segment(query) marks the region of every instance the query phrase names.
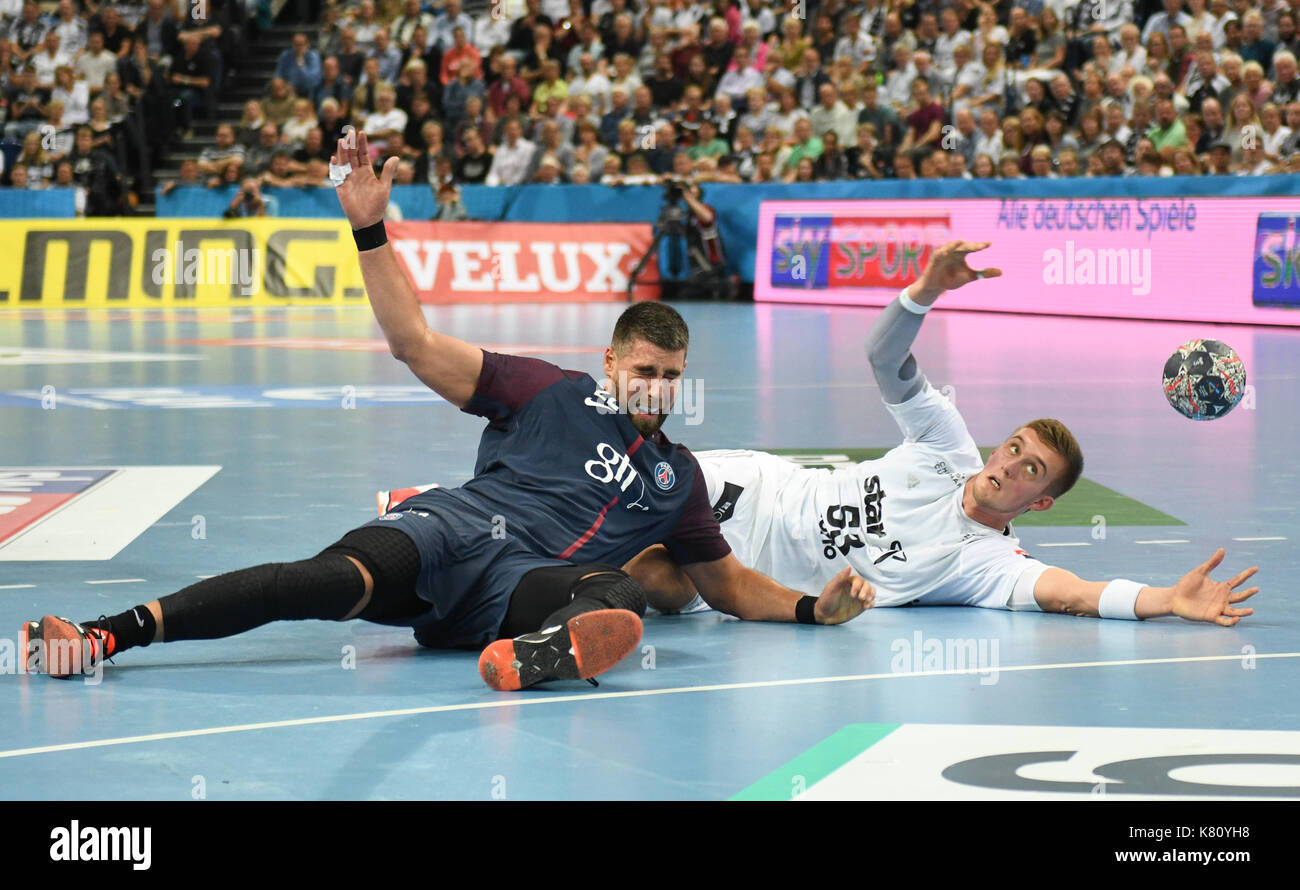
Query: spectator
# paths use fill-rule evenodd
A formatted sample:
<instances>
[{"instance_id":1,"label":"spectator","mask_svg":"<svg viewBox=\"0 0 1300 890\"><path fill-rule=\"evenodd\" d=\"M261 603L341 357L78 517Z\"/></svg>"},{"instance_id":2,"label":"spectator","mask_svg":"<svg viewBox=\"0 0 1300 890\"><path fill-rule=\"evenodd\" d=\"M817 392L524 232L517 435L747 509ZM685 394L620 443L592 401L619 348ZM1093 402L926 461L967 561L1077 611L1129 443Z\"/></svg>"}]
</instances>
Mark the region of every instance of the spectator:
<instances>
[{"instance_id":1,"label":"spectator","mask_svg":"<svg viewBox=\"0 0 1300 890\"><path fill-rule=\"evenodd\" d=\"M474 76L475 64L472 59L466 58L461 61L459 77L445 87L443 98L443 111L446 121L454 126L464 119L466 112L466 103L471 96L476 96L481 99L487 94L483 81Z\"/></svg>"},{"instance_id":2,"label":"spectator","mask_svg":"<svg viewBox=\"0 0 1300 890\"><path fill-rule=\"evenodd\" d=\"M363 67L367 54L358 47L356 42L355 31L349 27L345 27L340 30L340 49L335 55L337 59L341 76L348 84L354 88L359 84L363 71Z\"/></svg>"},{"instance_id":3,"label":"spectator","mask_svg":"<svg viewBox=\"0 0 1300 890\"><path fill-rule=\"evenodd\" d=\"M102 32L95 31L89 35L87 48L75 61L75 74L86 82L92 97L103 91L105 78L116 71L117 63L115 56L104 48Z\"/></svg>"},{"instance_id":4,"label":"spectator","mask_svg":"<svg viewBox=\"0 0 1300 890\"><path fill-rule=\"evenodd\" d=\"M323 130L318 126L309 130L301 145L292 152L291 158L294 162L305 166L313 161L328 161L333 153L332 148L325 147ZM328 179L328 168L324 177Z\"/></svg>"},{"instance_id":5,"label":"spectator","mask_svg":"<svg viewBox=\"0 0 1300 890\"><path fill-rule=\"evenodd\" d=\"M34 67L28 66L20 76L16 85L11 88L7 97L10 120L5 124L4 131L5 138L12 141L23 141L28 133L36 130L45 120L44 106L49 100L49 92L39 87Z\"/></svg>"},{"instance_id":6,"label":"spectator","mask_svg":"<svg viewBox=\"0 0 1300 890\"><path fill-rule=\"evenodd\" d=\"M270 168L273 156L279 148L279 128L273 123L269 121L264 124L259 133L258 144L247 150L245 156L244 169L249 175L260 176Z\"/></svg>"},{"instance_id":7,"label":"spectator","mask_svg":"<svg viewBox=\"0 0 1300 890\"><path fill-rule=\"evenodd\" d=\"M479 130L470 128L464 134L465 150L454 163L455 179L458 183L477 184L485 183L494 158L487 150L484 140Z\"/></svg>"},{"instance_id":8,"label":"spectator","mask_svg":"<svg viewBox=\"0 0 1300 890\"><path fill-rule=\"evenodd\" d=\"M207 175L219 174L229 161L237 161L242 165L246 152L245 147L237 141L234 128L227 124L223 124L217 127L214 145L204 148L200 154L197 164L197 173Z\"/></svg>"},{"instance_id":9,"label":"spectator","mask_svg":"<svg viewBox=\"0 0 1300 890\"><path fill-rule=\"evenodd\" d=\"M134 40L130 29L122 23L121 15L113 5L106 5L101 9L99 26L92 30L97 30L102 34L105 48L121 62L131 56L135 51L135 44L140 41ZM172 61L167 55L175 56L177 52L177 44L171 43L168 52L157 58L153 58L154 62ZM148 50L147 43L144 49Z\"/></svg>"},{"instance_id":10,"label":"spectator","mask_svg":"<svg viewBox=\"0 0 1300 890\"><path fill-rule=\"evenodd\" d=\"M94 147L94 133L88 125L77 129L75 146L66 158L71 165L76 183L86 190L85 216L116 216L122 213L122 200L124 192L115 157L104 149Z\"/></svg>"},{"instance_id":11,"label":"spectator","mask_svg":"<svg viewBox=\"0 0 1300 890\"><path fill-rule=\"evenodd\" d=\"M574 98L583 95L591 97L593 109L598 113L603 113L610 103L609 96L612 87L609 79L597 69L595 58L590 52L582 52L578 58L577 73L568 84L568 95ZM652 95L657 105L671 104L674 99L671 89L662 97L668 101L662 101L660 96L655 94L652 86ZM677 88L677 95L680 95L680 87L675 80L670 78L669 83ZM667 58L663 56L663 68L670 68Z\"/></svg>"},{"instance_id":12,"label":"spectator","mask_svg":"<svg viewBox=\"0 0 1300 890\"><path fill-rule=\"evenodd\" d=\"M298 96L309 97L314 95L322 80L322 61L318 51L310 47L307 35L303 31L293 35L291 48L284 50L279 57L275 71L275 77L285 82Z\"/></svg>"},{"instance_id":13,"label":"spectator","mask_svg":"<svg viewBox=\"0 0 1300 890\"><path fill-rule=\"evenodd\" d=\"M463 29L466 43L473 43L474 37L474 24L471 18L461 10L460 0L445 0L442 15L437 18L431 32L431 39L444 52L448 51L455 43L454 31L458 27Z\"/></svg>"},{"instance_id":14,"label":"spectator","mask_svg":"<svg viewBox=\"0 0 1300 890\"><path fill-rule=\"evenodd\" d=\"M403 54L399 49L391 44L387 29L381 28L376 32L373 45L368 57L378 59L378 75L380 79L392 83L396 82L402 70Z\"/></svg>"},{"instance_id":15,"label":"spectator","mask_svg":"<svg viewBox=\"0 0 1300 890\"><path fill-rule=\"evenodd\" d=\"M64 122L70 126L76 126L89 122L90 86L84 81L77 81L71 66L64 65L56 70L56 85L51 93L51 100L62 102L64 110Z\"/></svg>"},{"instance_id":16,"label":"spectator","mask_svg":"<svg viewBox=\"0 0 1300 890\"><path fill-rule=\"evenodd\" d=\"M427 34L432 32L435 23L434 16L421 10L420 0L405 0L403 14L393 21L391 32L391 36L398 46L404 50L409 48L416 28L423 28Z\"/></svg>"},{"instance_id":17,"label":"spectator","mask_svg":"<svg viewBox=\"0 0 1300 890\"><path fill-rule=\"evenodd\" d=\"M259 140L262 127L267 123L261 102L256 99L249 99L245 104L240 121L235 128L235 140L247 149L257 144Z\"/></svg>"},{"instance_id":18,"label":"spectator","mask_svg":"<svg viewBox=\"0 0 1300 890\"><path fill-rule=\"evenodd\" d=\"M338 139L343 137L345 128L351 125L350 119L343 116L337 103L331 99L327 99L322 104L320 110L320 125L322 132L322 143L326 152L332 154Z\"/></svg>"},{"instance_id":19,"label":"spectator","mask_svg":"<svg viewBox=\"0 0 1300 890\"><path fill-rule=\"evenodd\" d=\"M375 112L367 117L362 129L366 134L373 149L382 152L386 150L390 135L400 135L404 131L407 121L407 112L395 106L396 96L395 91L389 86L377 92L377 107Z\"/></svg>"},{"instance_id":20,"label":"spectator","mask_svg":"<svg viewBox=\"0 0 1300 890\"><path fill-rule=\"evenodd\" d=\"M271 216L268 200L262 193L258 179L250 177L244 180L240 188L223 214L225 219Z\"/></svg>"},{"instance_id":21,"label":"spectator","mask_svg":"<svg viewBox=\"0 0 1300 890\"><path fill-rule=\"evenodd\" d=\"M159 193L166 196L178 188L201 187L202 183L199 177L197 162L193 159L187 158L182 161L178 177L164 182Z\"/></svg>"},{"instance_id":22,"label":"spectator","mask_svg":"<svg viewBox=\"0 0 1300 890\"><path fill-rule=\"evenodd\" d=\"M432 221L449 222L468 220L469 214L461 199L460 192L454 183L444 182L437 188L437 209Z\"/></svg>"},{"instance_id":23,"label":"spectator","mask_svg":"<svg viewBox=\"0 0 1300 890\"><path fill-rule=\"evenodd\" d=\"M505 125L505 140L498 146L486 181L488 185L516 185L522 183L535 148L534 143L522 138L522 126L517 119L509 119Z\"/></svg>"},{"instance_id":24,"label":"spectator","mask_svg":"<svg viewBox=\"0 0 1300 890\"><path fill-rule=\"evenodd\" d=\"M146 15L137 23L132 36L132 41L145 43L148 57L153 60L169 63L178 52L178 32L175 19L171 16L165 14L164 0L148 0ZM111 52L104 40L102 32L95 32L101 34L101 43Z\"/></svg>"},{"instance_id":25,"label":"spectator","mask_svg":"<svg viewBox=\"0 0 1300 890\"><path fill-rule=\"evenodd\" d=\"M936 143L940 136L945 115L942 106L931 98L929 84L923 79L918 77L912 84L913 103L906 117L907 129L899 150L909 151Z\"/></svg>"},{"instance_id":26,"label":"spectator","mask_svg":"<svg viewBox=\"0 0 1300 890\"><path fill-rule=\"evenodd\" d=\"M52 89L55 85L57 68L73 65L72 56L61 49L61 40L56 30L51 30L46 32L45 38L41 50L32 56L31 63L36 71L38 85L45 89Z\"/></svg>"},{"instance_id":27,"label":"spectator","mask_svg":"<svg viewBox=\"0 0 1300 890\"><path fill-rule=\"evenodd\" d=\"M302 145L311 129L318 128L319 124L311 101L305 98L296 99L293 106L293 116L281 126L281 142L292 150Z\"/></svg>"},{"instance_id":28,"label":"spectator","mask_svg":"<svg viewBox=\"0 0 1300 890\"><path fill-rule=\"evenodd\" d=\"M314 91L309 94L316 108L319 111L323 102L328 99L333 99L345 117L350 104L353 88L343 77L338 58L334 56L324 58L321 64L321 78Z\"/></svg>"},{"instance_id":29,"label":"spectator","mask_svg":"<svg viewBox=\"0 0 1300 890\"><path fill-rule=\"evenodd\" d=\"M414 156L414 167L416 180L423 182L436 183L436 176L440 161L454 161L455 154L451 147L446 143L444 130L441 123L431 120L424 124L420 134L419 147Z\"/></svg>"},{"instance_id":30,"label":"spectator","mask_svg":"<svg viewBox=\"0 0 1300 890\"><path fill-rule=\"evenodd\" d=\"M207 92L212 84L212 68L209 55L200 51L200 38L185 33L180 39L182 54L176 61L170 77L171 83L178 91L177 98L180 104L183 133L183 139L193 139L193 125L195 117L208 112ZM268 105L267 115L274 121L275 117Z\"/></svg>"},{"instance_id":31,"label":"spectator","mask_svg":"<svg viewBox=\"0 0 1300 890\"><path fill-rule=\"evenodd\" d=\"M796 166L801 158L807 157L814 161L819 157L824 148L822 140L813 135L811 120L807 118L801 118L795 121L793 129L793 138L789 152L784 159L783 165L778 168L778 173L788 179L794 176L796 170Z\"/></svg>"},{"instance_id":32,"label":"spectator","mask_svg":"<svg viewBox=\"0 0 1300 890\"><path fill-rule=\"evenodd\" d=\"M497 80L489 87L487 95L487 106L492 116L499 118L505 113L506 97L513 94L525 105L531 100L531 90L526 81L517 75L516 70L517 63L513 56L505 55L500 60L500 74Z\"/></svg>"},{"instance_id":33,"label":"spectator","mask_svg":"<svg viewBox=\"0 0 1300 890\"><path fill-rule=\"evenodd\" d=\"M364 55L369 53L373 46L375 34L383 27L375 12L375 6L373 0L361 0L356 14L348 23L348 27L352 31L355 42L356 49Z\"/></svg>"},{"instance_id":34,"label":"spectator","mask_svg":"<svg viewBox=\"0 0 1300 890\"><path fill-rule=\"evenodd\" d=\"M50 29L48 25L41 17L39 6L34 0L26 0L23 5L21 18L9 26L7 35L14 47L14 58L21 63L29 63L44 48L46 35Z\"/></svg>"},{"instance_id":35,"label":"spectator","mask_svg":"<svg viewBox=\"0 0 1300 890\"><path fill-rule=\"evenodd\" d=\"M992 179L996 178L997 171L991 157L986 154L978 154L972 167L972 178L977 179Z\"/></svg>"}]
</instances>

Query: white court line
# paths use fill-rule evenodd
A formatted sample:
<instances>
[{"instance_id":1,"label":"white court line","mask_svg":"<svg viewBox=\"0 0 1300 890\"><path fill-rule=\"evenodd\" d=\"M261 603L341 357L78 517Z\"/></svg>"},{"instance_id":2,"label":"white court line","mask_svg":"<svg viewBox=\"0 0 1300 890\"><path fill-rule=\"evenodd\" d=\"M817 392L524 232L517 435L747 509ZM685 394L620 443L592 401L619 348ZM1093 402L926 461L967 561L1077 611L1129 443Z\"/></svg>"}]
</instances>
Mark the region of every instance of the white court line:
<instances>
[{"instance_id":1,"label":"white court line","mask_svg":"<svg viewBox=\"0 0 1300 890\"><path fill-rule=\"evenodd\" d=\"M978 668L853 675L709 685L703 686L534 698L528 697L451 705L367 712L234 725L87 741L0 751L0 759L84 749L260 730L346 722L369 719L574 702L631 698L676 694L809 685L872 680L949 676L988 673L990 669ZM1245 656L1240 653L1226 655L1012 666L993 669L999 672L1017 672L1062 669L1224 661L1240 661L1247 657L1256 659L1300 657L1300 652L1268 653Z\"/></svg>"},{"instance_id":2,"label":"white court line","mask_svg":"<svg viewBox=\"0 0 1300 890\"><path fill-rule=\"evenodd\" d=\"M1242 542L1273 541L1278 541L1287 540L1287 538L1283 536L1274 536L1270 537L1236 537L1232 538L1233 541Z\"/></svg>"},{"instance_id":3,"label":"white court line","mask_svg":"<svg viewBox=\"0 0 1300 890\"><path fill-rule=\"evenodd\" d=\"M12 584L8 585L0 585L0 590L18 589L35 588L36 584Z\"/></svg>"},{"instance_id":4,"label":"white court line","mask_svg":"<svg viewBox=\"0 0 1300 890\"><path fill-rule=\"evenodd\" d=\"M1145 545L1180 544L1183 543L1189 543L1190 539L1168 539L1166 540L1139 540L1135 541L1136 544Z\"/></svg>"},{"instance_id":5,"label":"white court line","mask_svg":"<svg viewBox=\"0 0 1300 890\"><path fill-rule=\"evenodd\" d=\"M283 520L291 518L289 515L247 515L236 517L241 520Z\"/></svg>"},{"instance_id":6,"label":"white court line","mask_svg":"<svg viewBox=\"0 0 1300 890\"><path fill-rule=\"evenodd\" d=\"M90 584L107 584L130 583L137 583L144 582L148 579L138 578L129 578L125 579L86 580L85 583Z\"/></svg>"},{"instance_id":7,"label":"white court line","mask_svg":"<svg viewBox=\"0 0 1300 890\"><path fill-rule=\"evenodd\" d=\"M1057 543L1038 543L1031 546L1036 547L1074 547L1091 546L1091 542L1059 542Z\"/></svg>"},{"instance_id":8,"label":"white court line","mask_svg":"<svg viewBox=\"0 0 1300 890\"><path fill-rule=\"evenodd\" d=\"M216 575L196 575L195 577L201 580L209 579L218 576Z\"/></svg>"}]
</instances>

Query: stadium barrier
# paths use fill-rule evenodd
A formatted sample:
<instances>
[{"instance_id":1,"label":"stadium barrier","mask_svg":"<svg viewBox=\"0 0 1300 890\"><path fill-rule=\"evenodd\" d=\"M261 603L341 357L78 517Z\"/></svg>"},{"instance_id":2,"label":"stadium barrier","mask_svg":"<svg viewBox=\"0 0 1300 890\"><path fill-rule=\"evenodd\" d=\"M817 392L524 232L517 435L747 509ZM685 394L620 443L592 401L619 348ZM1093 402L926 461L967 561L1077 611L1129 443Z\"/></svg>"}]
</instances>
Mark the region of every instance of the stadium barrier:
<instances>
[{"instance_id":1,"label":"stadium barrier","mask_svg":"<svg viewBox=\"0 0 1300 890\"><path fill-rule=\"evenodd\" d=\"M343 219L114 219L93 220L0 221L0 238L18 252L18 261L0 266L0 308L41 308L113 306L317 305L363 303L366 297L349 226ZM392 223L389 238L423 302L625 301L629 274L650 241L651 229L646 224L440 223ZM638 287L637 299L654 298L657 280L651 273Z\"/></svg>"},{"instance_id":2,"label":"stadium barrier","mask_svg":"<svg viewBox=\"0 0 1300 890\"><path fill-rule=\"evenodd\" d=\"M1139 197L1135 198L1049 198L981 200L768 201L761 205L754 300L884 306L918 278L934 249L954 239L992 242L972 263L975 268L999 267L1005 275L993 286L967 288L944 295L945 308L1041 314L1213 322L1300 325L1300 200L1292 198Z\"/></svg>"}]
</instances>

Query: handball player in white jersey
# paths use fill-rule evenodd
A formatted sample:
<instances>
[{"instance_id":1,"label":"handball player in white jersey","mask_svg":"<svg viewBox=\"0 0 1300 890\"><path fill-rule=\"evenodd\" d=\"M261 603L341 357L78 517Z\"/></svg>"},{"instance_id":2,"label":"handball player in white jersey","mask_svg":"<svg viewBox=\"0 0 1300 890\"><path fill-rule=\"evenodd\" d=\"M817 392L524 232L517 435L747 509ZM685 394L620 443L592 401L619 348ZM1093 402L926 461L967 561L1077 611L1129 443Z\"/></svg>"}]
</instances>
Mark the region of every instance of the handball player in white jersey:
<instances>
[{"instance_id":1,"label":"handball player in white jersey","mask_svg":"<svg viewBox=\"0 0 1300 890\"><path fill-rule=\"evenodd\" d=\"M819 589L848 565L875 587L875 606L954 605L1132 619L1171 615L1230 626L1254 611L1236 606L1259 590L1235 591L1258 571L1255 566L1222 583L1208 577L1225 556L1222 549L1171 587L1163 588L1129 580L1089 581L1029 557L1016 538L1011 521L1026 512L1046 510L1078 480L1084 463L1078 443L1060 420L1034 420L1013 431L984 462L954 404L930 385L909 351L926 313L944 291L1002 274L999 269L971 270L966 257L989 244L957 241L938 249L920 279L882 311L867 336L867 354L885 403L904 436L903 443L880 458L833 470L803 467L776 455L746 450L696 452L722 532L740 562L794 589ZM647 589L650 605L663 611L705 609L710 591L698 591L662 546L642 552L625 569Z\"/></svg>"}]
</instances>

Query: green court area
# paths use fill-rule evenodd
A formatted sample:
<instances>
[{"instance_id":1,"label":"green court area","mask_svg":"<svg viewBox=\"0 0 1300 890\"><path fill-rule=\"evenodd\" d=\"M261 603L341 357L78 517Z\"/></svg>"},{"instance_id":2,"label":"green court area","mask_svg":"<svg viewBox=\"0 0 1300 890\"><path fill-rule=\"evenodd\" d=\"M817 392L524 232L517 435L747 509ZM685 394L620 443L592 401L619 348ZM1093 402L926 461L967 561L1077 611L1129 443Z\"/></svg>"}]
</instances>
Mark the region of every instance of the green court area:
<instances>
[{"instance_id":1,"label":"green court area","mask_svg":"<svg viewBox=\"0 0 1300 890\"><path fill-rule=\"evenodd\" d=\"M1187 523L1105 486L1084 477L1048 511L1028 513L1015 521L1016 527L1049 526L1090 526L1095 524L1094 517L1103 516L1109 526L1181 526ZM785 456L803 465L817 467L837 467L881 457L890 449L882 448L853 448L827 449L773 449L772 453ZM993 448L980 448L981 453L986 461Z\"/></svg>"}]
</instances>

